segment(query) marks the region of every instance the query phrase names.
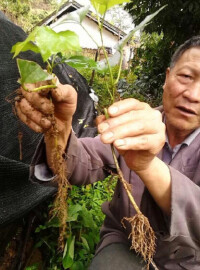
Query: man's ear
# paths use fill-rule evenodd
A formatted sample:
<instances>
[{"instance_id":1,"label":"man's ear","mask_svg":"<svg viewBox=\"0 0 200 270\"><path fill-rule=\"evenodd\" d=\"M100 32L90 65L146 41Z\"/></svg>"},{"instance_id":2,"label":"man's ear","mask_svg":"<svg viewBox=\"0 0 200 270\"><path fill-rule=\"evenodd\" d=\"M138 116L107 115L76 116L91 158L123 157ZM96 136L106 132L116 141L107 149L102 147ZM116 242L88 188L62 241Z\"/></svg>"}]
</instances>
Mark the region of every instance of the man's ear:
<instances>
[{"instance_id":1,"label":"man's ear","mask_svg":"<svg viewBox=\"0 0 200 270\"><path fill-rule=\"evenodd\" d=\"M166 79L169 75L170 71L170 67L169 66L166 70Z\"/></svg>"},{"instance_id":2,"label":"man's ear","mask_svg":"<svg viewBox=\"0 0 200 270\"><path fill-rule=\"evenodd\" d=\"M169 76L170 70L169 66L166 70L165 83L164 81L163 90L166 85L167 80Z\"/></svg>"}]
</instances>

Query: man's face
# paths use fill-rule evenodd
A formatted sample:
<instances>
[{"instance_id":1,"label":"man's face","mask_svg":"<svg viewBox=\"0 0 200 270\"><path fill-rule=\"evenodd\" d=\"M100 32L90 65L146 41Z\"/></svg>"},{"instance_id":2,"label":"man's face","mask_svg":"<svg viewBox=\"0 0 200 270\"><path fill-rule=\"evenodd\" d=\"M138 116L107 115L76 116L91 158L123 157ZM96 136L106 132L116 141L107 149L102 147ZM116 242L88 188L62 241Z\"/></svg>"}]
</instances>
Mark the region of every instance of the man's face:
<instances>
[{"instance_id":1,"label":"man's face","mask_svg":"<svg viewBox=\"0 0 200 270\"><path fill-rule=\"evenodd\" d=\"M165 83L163 87L164 91L163 96L163 104L166 117L166 121L168 130L172 129L187 135L191 133L195 129L200 126L200 47L196 48L192 48L184 52L173 68L167 70Z\"/></svg>"}]
</instances>

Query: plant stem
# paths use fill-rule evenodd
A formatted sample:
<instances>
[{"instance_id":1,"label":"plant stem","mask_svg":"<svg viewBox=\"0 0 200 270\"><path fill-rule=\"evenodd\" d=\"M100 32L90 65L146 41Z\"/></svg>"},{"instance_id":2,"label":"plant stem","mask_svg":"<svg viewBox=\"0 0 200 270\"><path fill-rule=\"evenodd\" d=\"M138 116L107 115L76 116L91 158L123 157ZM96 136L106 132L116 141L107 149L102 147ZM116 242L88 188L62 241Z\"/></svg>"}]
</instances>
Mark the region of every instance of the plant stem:
<instances>
[{"instance_id":1,"label":"plant stem","mask_svg":"<svg viewBox=\"0 0 200 270\"><path fill-rule=\"evenodd\" d=\"M142 214L133 197L130 190L128 185L125 179L124 178L123 174L121 170L116 156L113 144L111 144L111 148L112 154L117 171L119 178L123 185L132 204L138 214ZM105 107L104 111L106 119L110 118L109 117L109 115L107 110Z\"/></svg>"},{"instance_id":2,"label":"plant stem","mask_svg":"<svg viewBox=\"0 0 200 270\"><path fill-rule=\"evenodd\" d=\"M123 185L132 204L137 213L138 214L142 214L133 197L131 193L128 185L126 181L123 176L123 174L119 166L118 160L117 160L113 144L111 144L111 149L113 157L116 167L119 178Z\"/></svg>"},{"instance_id":3,"label":"plant stem","mask_svg":"<svg viewBox=\"0 0 200 270\"><path fill-rule=\"evenodd\" d=\"M113 91L110 91L109 87L107 82L105 82L107 90L110 95L112 102L113 100L114 94L113 96Z\"/></svg>"},{"instance_id":4,"label":"plant stem","mask_svg":"<svg viewBox=\"0 0 200 270\"><path fill-rule=\"evenodd\" d=\"M57 88L57 86L53 84L51 85L46 85L36 88L35 87L32 91L31 89L31 92L38 92L44 89L50 89L48 88L54 89L52 88ZM27 88L26 88L25 84L22 84L22 86L24 90L29 92L30 90Z\"/></svg>"},{"instance_id":5,"label":"plant stem","mask_svg":"<svg viewBox=\"0 0 200 270\"><path fill-rule=\"evenodd\" d=\"M52 57L52 60L50 65L51 71L50 69L50 74L54 73L53 72L53 69L55 65L54 66L55 59L56 61L56 56L55 53Z\"/></svg>"},{"instance_id":6,"label":"plant stem","mask_svg":"<svg viewBox=\"0 0 200 270\"><path fill-rule=\"evenodd\" d=\"M149 264L151 263L155 270L158 270L153 260L153 255L155 248L155 238L154 233L150 225L149 224L148 219L143 215L138 206L133 196L132 197L130 186L126 181L120 168L115 152L113 144L111 144L111 148L112 154L117 171L118 176L127 194L129 199L137 214L132 218L123 218L126 220L130 222L132 228L132 233L129 235L132 235L132 244L131 248L135 249L135 251L140 253L143 257L145 261L146 263L147 261L147 269L149 269ZM143 245L145 246L146 245L142 243L142 249L138 248L138 244L139 244L137 240L134 236L135 236L135 230L133 230L133 229L136 225L136 223L139 231L139 235L138 236L142 235L144 238L144 242L148 241L149 239L146 240L146 235L150 235L149 231L151 232L150 241L147 245L148 245L152 244L150 242L153 241L153 245L152 245L153 253L151 250L151 254L150 259L148 254L147 253L143 253L142 250L144 250ZM142 217L142 223L139 222ZM144 220L147 220L146 224L145 224ZM137 246L135 246L135 241L137 244ZM144 224L146 225L146 229L143 228L145 228ZM134 231L134 235L133 237L133 233ZM133 221L134 218L134 223ZM134 245L133 243L134 240Z\"/></svg>"},{"instance_id":7,"label":"plant stem","mask_svg":"<svg viewBox=\"0 0 200 270\"><path fill-rule=\"evenodd\" d=\"M123 57L123 53L120 49L120 62L118 72L117 79L116 79L114 84L117 85L120 77L122 68Z\"/></svg>"},{"instance_id":8,"label":"plant stem","mask_svg":"<svg viewBox=\"0 0 200 270\"><path fill-rule=\"evenodd\" d=\"M87 30L82 24L80 24L83 29L88 35L96 45L98 50L99 46L98 44L93 38Z\"/></svg>"},{"instance_id":9,"label":"plant stem","mask_svg":"<svg viewBox=\"0 0 200 270\"><path fill-rule=\"evenodd\" d=\"M100 22L100 19L98 15L98 21L100 33L101 42L102 44L101 48L103 49L104 57L105 55L106 63L107 63L110 75L111 83L111 89L114 89L115 88L114 85L113 73L108 59L108 55L105 49L103 39L103 34L102 25L104 20L104 16L102 22ZM114 92L112 91L113 92L112 101L113 103L114 101ZM105 17L105 14L104 15Z\"/></svg>"}]
</instances>

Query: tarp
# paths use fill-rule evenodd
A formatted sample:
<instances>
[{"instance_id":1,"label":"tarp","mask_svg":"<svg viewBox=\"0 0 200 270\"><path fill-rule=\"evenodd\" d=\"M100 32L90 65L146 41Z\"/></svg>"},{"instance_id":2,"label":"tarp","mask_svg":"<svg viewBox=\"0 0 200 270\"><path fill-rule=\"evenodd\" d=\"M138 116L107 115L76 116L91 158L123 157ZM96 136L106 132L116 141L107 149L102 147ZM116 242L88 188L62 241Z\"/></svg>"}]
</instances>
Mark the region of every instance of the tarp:
<instances>
[{"instance_id":1,"label":"tarp","mask_svg":"<svg viewBox=\"0 0 200 270\"><path fill-rule=\"evenodd\" d=\"M12 59L11 49L14 44L19 41L23 41L26 37L25 32L19 27L15 25L5 17L0 10L0 226L4 225L20 217L51 195L56 192L56 188L51 186L43 186L39 184L33 184L28 180L29 172L29 164L35 150L36 146L42 135L34 132L21 122L12 111L12 104L7 102L6 99L13 100L15 90L20 87L17 82L19 75L16 63L16 59ZM78 103L73 122L73 129L78 137L93 136L97 133L93 121L96 115L93 100L89 97L90 90L84 77L79 74L76 70L64 64L57 66L54 72L58 77L62 84L71 84L78 91ZM19 54L19 57L22 58L36 61L42 64L41 58L30 51ZM18 136L19 131L23 133L22 144L22 149L23 157L22 161L19 160L20 154Z\"/></svg>"}]
</instances>

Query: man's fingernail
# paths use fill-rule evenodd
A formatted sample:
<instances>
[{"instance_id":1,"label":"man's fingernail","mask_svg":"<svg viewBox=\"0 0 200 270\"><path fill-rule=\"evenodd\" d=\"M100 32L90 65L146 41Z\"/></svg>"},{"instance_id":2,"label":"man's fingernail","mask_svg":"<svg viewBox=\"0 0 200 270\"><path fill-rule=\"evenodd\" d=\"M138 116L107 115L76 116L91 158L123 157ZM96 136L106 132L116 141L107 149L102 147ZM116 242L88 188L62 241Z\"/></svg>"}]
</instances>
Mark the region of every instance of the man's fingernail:
<instances>
[{"instance_id":1,"label":"man's fingernail","mask_svg":"<svg viewBox=\"0 0 200 270\"><path fill-rule=\"evenodd\" d=\"M125 141L121 139L115 141L115 145L118 147L125 145Z\"/></svg>"},{"instance_id":2,"label":"man's fingernail","mask_svg":"<svg viewBox=\"0 0 200 270\"><path fill-rule=\"evenodd\" d=\"M41 126L45 129L47 129L51 127L51 123L48 119L42 118L41 118L40 122Z\"/></svg>"},{"instance_id":3,"label":"man's fingernail","mask_svg":"<svg viewBox=\"0 0 200 270\"><path fill-rule=\"evenodd\" d=\"M113 137L113 133L112 132L108 132L104 134L103 135L104 139L108 140L109 139Z\"/></svg>"},{"instance_id":4,"label":"man's fingernail","mask_svg":"<svg viewBox=\"0 0 200 270\"><path fill-rule=\"evenodd\" d=\"M99 132L103 132L107 130L109 127L108 123L103 123L98 126Z\"/></svg>"},{"instance_id":5,"label":"man's fingernail","mask_svg":"<svg viewBox=\"0 0 200 270\"><path fill-rule=\"evenodd\" d=\"M42 128L38 126L36 126L36 132L41 133L43 132Z\"/></svg>"},{"instance_id":6,"label":"man's fingernail","mask_svg":"<svg viewBox=\"0 0 200 270\"><path fill-rule=\"evenodd\" d=\"M111 106L109 109L109 113L114 114L118 112L118 107L114 106Z\"/></svg>"}]
</instances>

